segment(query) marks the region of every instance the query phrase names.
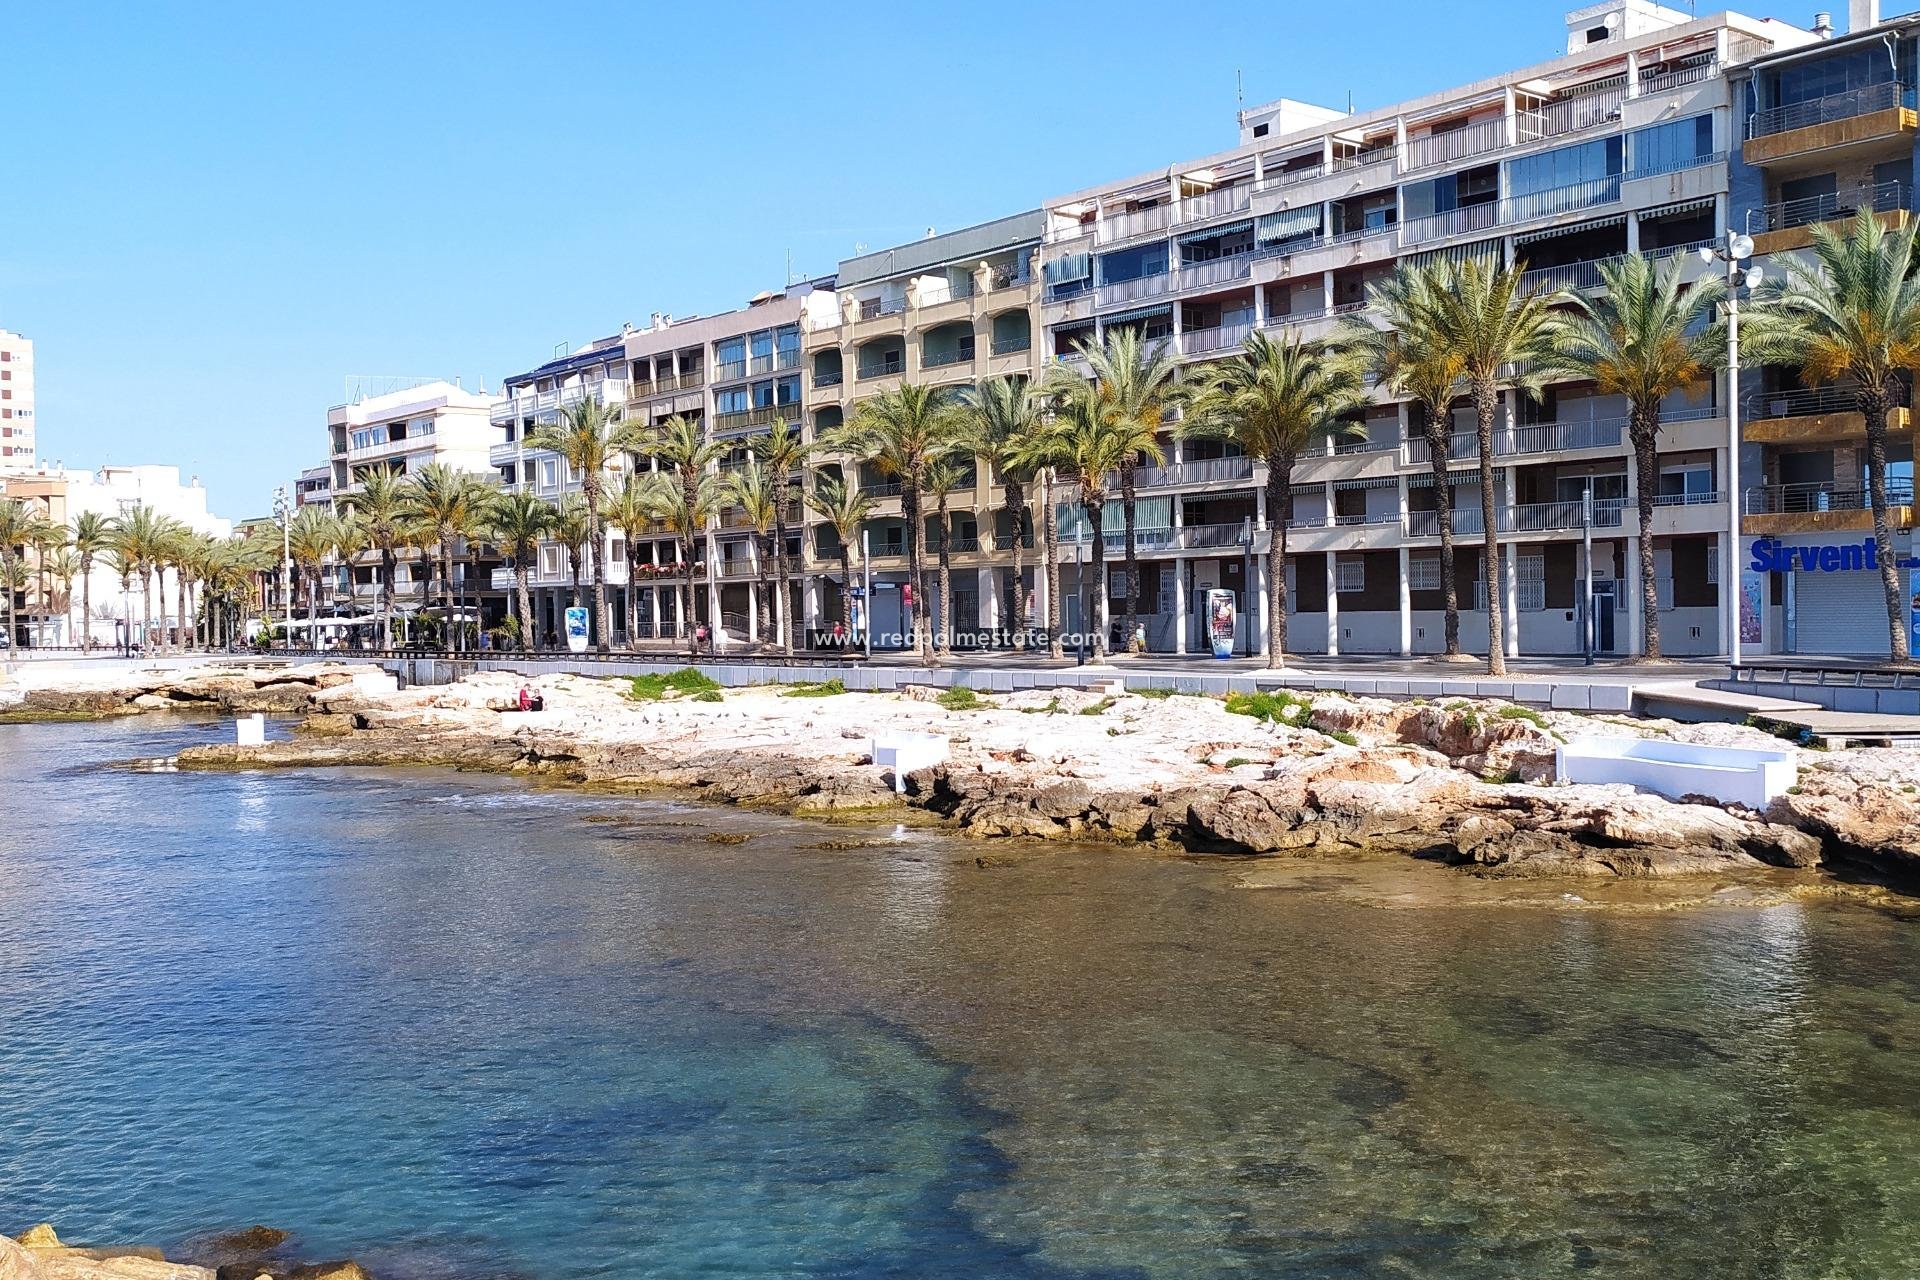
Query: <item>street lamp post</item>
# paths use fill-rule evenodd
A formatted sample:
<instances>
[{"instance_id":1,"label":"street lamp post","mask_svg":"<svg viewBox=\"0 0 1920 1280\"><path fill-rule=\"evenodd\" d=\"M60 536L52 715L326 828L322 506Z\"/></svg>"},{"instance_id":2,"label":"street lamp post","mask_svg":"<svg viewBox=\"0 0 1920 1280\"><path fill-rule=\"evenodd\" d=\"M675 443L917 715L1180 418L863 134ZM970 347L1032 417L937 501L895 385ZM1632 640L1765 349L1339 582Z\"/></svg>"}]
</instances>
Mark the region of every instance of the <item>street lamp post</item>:
<instances>
[{"instance_id":1,"label":"street lamp post","mask_svg":"<svg viewBox=\"0 0 1920 1280\"><path fill-rule=\"evenodd\" d=\"M1076 574L1076 593L1078 601L1079 623L1076 650L1076 666L1085 666L1089 633L1088 603L1086 589L1086 577L1087 539L1092 537L1090 525L1082 528L1076 542L1075 554Z\"/></svg>"},{"instance_id":2,"label":"street lamp post","mask_svg":"<svg viewBox=\"0 0 1920 1280\"><path fill-rule=\"evenodd\" d=\"M274 491L273 511L280 524L283 536L283 555L280 568L280 583L282 591L282 604L286 645L292 648L292 608L291 585L290 528L291 505L286 487L282 485Z\"/></svg>"},{"instance_id":3,"label":"street lamp post","mask_svg":"<svg viewBox=\"0 0 1920 1280\"><path fill-rule=\"evenodd\" d=\"M1702 247L1699 252L1702 261L1710 266L1716 259L1726 265L1728 337L1727 368L1728 467L1727 474L1730 514L1721 572L1730 666L1738 667L1741 660L1741 598L1738 547L1741 531L1742 497L1739 476L1740 427L1739 412L1739 289L1744 286L1750 289L1760 284L1765 274L1761 265L1746 266L1754 251L1753 238L1728 228L1721 244Z\"/></svg>"},{"instance_id":4,"label":"street lamp post","mask_svg":"<svg viewBox=\"0 0 1920 1280\"><path fill-rule=\"evenodd\" d=\"M1597 629L1594 609L1592 529L1593 491L1590 481L1582 492L1582 508L1583 551L1585 568L1583 589L1584 643L1585 665L1594 665L1597 643Z\"/></svg>"}]
</instances>

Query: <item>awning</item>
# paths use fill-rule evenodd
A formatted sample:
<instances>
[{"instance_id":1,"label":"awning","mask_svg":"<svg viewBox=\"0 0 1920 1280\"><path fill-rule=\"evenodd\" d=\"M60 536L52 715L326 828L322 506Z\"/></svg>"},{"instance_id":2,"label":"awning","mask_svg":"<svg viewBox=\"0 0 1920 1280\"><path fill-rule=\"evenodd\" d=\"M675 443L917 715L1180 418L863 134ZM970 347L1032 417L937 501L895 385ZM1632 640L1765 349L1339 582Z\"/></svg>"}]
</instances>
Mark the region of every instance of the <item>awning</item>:
<instances>
[{"instance_id":1,"label":"awning","mask_svg":"<svg viewBox=\"0 0 1920 1280\"><path fill-rule=\"evenodd\" d=\"M1498 262L1504 254L1503 241L1495 239L1438 249L1421 251L1404 256L1404 261L1416 267L1442 261L1456 263L1477 260Z\"/></svg>"},{"instance_id":2,"label":"awning","mask_svg":"<svg viewBox=\"0 0 1920 1280\"><path fill-rule=\"evenodd\" d=\"M1298 209L1286 210L1262 215L1258 220L1258 239L1265 243L1318 234L1322 225L1322 206L1318 203Z\"/></svg>"},{"instance_id":3,"label":"awning","mask_svg":"<svg viewBox=\"0 0 1920 1280\"><path fill-rule=\"evenodd\" d=\"M1042 271L1044 281L1049 285L1076 281L1088 278L1092 271L1091 253L1077 252L1043 264Z\"/></svg>"},{"instance_id":4,"label":"awning","mask_svg":"<svg viewBox=\"0 0 1920 1280\"><path fill-rule=\"evenodd\" d=\"M1514 240L1516 245L1625 225L1627 217L1625 213L1573 224L1565 224L1546 229L1515 235Z\"/></svg>"},{"instance_id":5,"label":"awning","mask_svg":"<svg viewBox=\"0 0 1920 1280\"><path fill-rule=\"evenodd\" d=\"M1379 477L1373 478L1341 480L1335 481L1333 487L1337 490L1347 491L1352 490L1385 489L1396 488L1398 484L1397 477Z\"/></svg>"},{"instance_id":6,"label":"awning","mask_svg":"<svg viewBox=\"0 0 1920 1280\"><path fill-rule=\"evenodd\" d=\"M1106 324L1125 323L1157 316L1171 316L1172 305L1169 301L1158 305L1102 316L1102 321Z\"/></svg>"},{"instance_id":7,"label":"awning","mask_svg":"<svg viewBox=\"0 0 1920 1280\"><path fill-rule=\"evenodd\" d=\"M1649 219L1712 209L1715 205L1715 198L1710 196L1638 211L1637 215L1642 225Z\"/></svg>"},{"instance_id":8,"label":"awning","mask_svg":"<svg viewBox=\"0 0 1920 1280\"><path fill-rule=\"evenodd\" d=\"M1249 218L1237 222L1187 233L1178 237L1178 243L1185 244L1198 240L1209 239L1249 231L1254 225L1253 219Z\"/></svg>"},{"instance_id":9,"label":"awning","mask_svg":"<svg viewBox=\"0 0 1920 1280\"><path fill-rule=\"evenodd\" d=\"M1472 471L1456 471L1448 473L1448 484L1454 487L1479 484L1480 475L1476 469ZM1407 476L1409 488L1432 487L1433 479L1430 471L1428 473Z\"/></svg>"}]
</instances>

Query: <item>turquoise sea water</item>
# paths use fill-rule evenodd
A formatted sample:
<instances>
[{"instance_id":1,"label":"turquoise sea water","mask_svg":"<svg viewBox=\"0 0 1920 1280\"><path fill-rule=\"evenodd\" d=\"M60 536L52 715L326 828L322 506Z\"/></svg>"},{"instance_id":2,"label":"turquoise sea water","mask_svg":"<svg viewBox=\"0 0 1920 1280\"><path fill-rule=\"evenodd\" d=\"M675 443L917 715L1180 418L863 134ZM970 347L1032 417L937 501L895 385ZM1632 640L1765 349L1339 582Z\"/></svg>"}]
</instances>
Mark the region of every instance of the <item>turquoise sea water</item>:
<instances>
[{"instance_id":1,"label":"turquoise sea water","mask_svg":"<svg viewBox=\"0 0 1920 1280\"><path fill-rule=\"evenodd\" d=\"M437 772L139 773L101 764L164 754L231 729L147 720L0 729L0 1229L51 1219L71 1238L177 1245L206 1230L264 1222L294 1230L304 1254L360 1257L383 1279L588 1276L1077 1277L1898 1276L1920 1273L1920 925L1846 904L1634 914L1441 905L1385 910L1332 890L1352 873L1333 865L1278 892L1234 888L1235 866L1102 849L1024 851L875 826L825 827L752 814L544 792L507 780Z\"/></svg>"}]
</instances>

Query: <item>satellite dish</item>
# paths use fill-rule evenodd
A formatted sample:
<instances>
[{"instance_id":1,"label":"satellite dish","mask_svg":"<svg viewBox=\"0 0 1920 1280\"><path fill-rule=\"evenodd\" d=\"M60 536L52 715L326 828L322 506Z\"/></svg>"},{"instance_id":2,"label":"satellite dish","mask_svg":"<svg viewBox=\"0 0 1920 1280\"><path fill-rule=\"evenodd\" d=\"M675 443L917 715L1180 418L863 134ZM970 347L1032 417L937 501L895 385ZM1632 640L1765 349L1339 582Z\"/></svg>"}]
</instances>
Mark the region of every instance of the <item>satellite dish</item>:
<instances>
[{"instance_id":1,"label":"satellite dish","mask_svg":"<svg viewBox=\"0 0 1920 1280\"><path fill-rule=\"evenodd\" d=\"M1606 14L1602 24L1609 30L1617 30L1621 24L1621 14L1617 11Z\"/></svg>"},{"instance_id":2,"label":"satellite dish","mask_svg":"<svg viewBox=\"0 0 1920 1280\"><path fill-rule=\"evenodd\" d=\"M1751 257L1754 251L1754 242L1750 236L1740 233L1734 233L1730 239L1729 248L1732 256L1736 259L1745 259Z\"/></svg>"}]
</instances>

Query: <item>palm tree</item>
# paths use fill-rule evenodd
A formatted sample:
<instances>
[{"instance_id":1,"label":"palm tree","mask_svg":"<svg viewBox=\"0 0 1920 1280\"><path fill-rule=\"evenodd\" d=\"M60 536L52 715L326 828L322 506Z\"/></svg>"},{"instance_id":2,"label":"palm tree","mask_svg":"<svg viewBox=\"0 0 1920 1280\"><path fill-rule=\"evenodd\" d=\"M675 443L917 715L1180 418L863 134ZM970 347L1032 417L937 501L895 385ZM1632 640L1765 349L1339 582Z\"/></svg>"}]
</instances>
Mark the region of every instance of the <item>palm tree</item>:
<instances>
[{"instance_id":1,"label":"palm tree","mask_svg":"<svg viewBox=\"0 0 1920 1280\"><path fill-rule=\"evenodd\" d=\"M787 518L795 490L795 477L805 464L813 448L803 437L797 424L783 419L774 422L768 433L754 441L753 448L762 465L771 477L777 501L774 507L774 571L777 588L776 616L780 630L780 642L783 652L790 654L794 651L794 628L791 613L791 565L788 555Z\"/></svg>"},{"instance_id":2,"label":"palm tree","mask_svg":"<svg viewBox=\"0 0 1920 1280\"><path fill-rule=\"evenodd\" d=\"M1017 471L1035 478L1040 488L1040 554L1044 565L1047 602L1045 624L1051 658L1059 659L1064 656L1061 628L1061 572L1058 542L1059 527L1054 498L1054 486L1060 472L1072 466L1061 424L1049 411L1034 430L1014 445L1012 456Z\"/></svg>"},{"instance_id":3,"label":"palm tree","mask_svg":"<svg viewBox=\"0 0 1920 1280\"><path fill-rule=\"evenodd\" d=\"M1812 228L1813 258L1782 257L1786 279L1744 321L1741 340L1748 354L1760 362L1795 366L1805 382L1818 385L1850 378L1855 409L1863 416L1867 445L1868 490L1878 564L1885 596L1891 662L1904 663L1910 659L1907 613L1892 545L1887 486L1887 418L1903 393L1898 374L1920 367L1920 278L1916 278L1916 222L1890 232L1864 207L1844 236L1817 223Z\"/></svg>"},{"instance_id":4,"label":"palm tree","mask_svg":"<svg viewBox=\"0 0 1920 1280\"><path fill-rule=\"evenodd\" d=\"M407 511L438 554L449 636L458 636L454 592L454 544L477 533L487 504L494 490L479 476L436 461L423 466L410 475L407 486Z\"/></svg>"},{"instance_id":5,"label":"palm tree","mask_svg":"<svg viewBox=\"0 0 1920 1280\"><path fill-rule=\"evenodd\" d=\"M154 645L152 592L156 570L163 564L174 522L144 504L133 507L116 525L115 549L131 574L137 574L141 582L143 615L142 648L151 652Z\"/></svg>"},{"instance_id":6,"label":"palm tree","mask_svg":"<svg viewBox=\"0 0 1920 1280\"><path fill-rule=\"evenodd\" d=\"M690 491L681 477L672 472L653 472L643 481L647 498L655 519L675 535L680 550L682 575L677 587L679 615L691 657L699 656L697 629L691 624L694 562L692 558L695 535L704 530L716 507L717 480L711 473L696 473Z\"/></svg>"},{"instance_id":7,"label":"palm tree","mask_svg":"<svg viewBox=\"0 0 1920 1280\"><path fill-rule=\"evenodd\" d=\"M79 558L70 545L61 548L53 555L47 567L55 581L59 584L63 610L69 625L69 639L71 639L72 609L73 605L72 592L73 583L80 572Z\"/></svg>"},{"instance_id":8,"label":"palm tree","mask_svg":"<svg viewBox=\"0 0 1920 1280\"><path fill-rule=\"evenodd\" d=\"M697 655L691 606L693 566L696 562L694 540L703 533L715 503L711 467L722 451L719 444L708 439L700 421L676 414L657 425L649 439L637 440L629 447L652 458L660 468L661 480L647 482L654 492L656 516L678 534L685 585L680 602L679 623ZM662 484L673 486L678 496L665 502L657 491Z\"/></svg>"},{"instance_id":9,"label":"palm tree","mask_svg":"<svg viewBox=\"0 0 1920 1280\"><path fill-rule=\"evenodd\" d=\"M529 492L517 489L497 493L487 506L483 526L485 533L512 559L520 630L520 647L525 652L535 641L528 573L542 539L553 531L557 513L549 503Z\"/></svg>"},{"instance_id":10,"label":"palm tree","mask_svg":"<svg viewBox=\"0 0 1920 1280\"><path fill-rule=\"evenodd\" d=\"M1485 575L1489 632L1488 674L1505 675L1504 620L1497 500L1493 484L1494 424L1503 388L1517 394L1534 394L1537 384L1536 362L1550 350L1548 296L1529 293L1521 287L1524 263L1503 267L1471 258L1454 269L1450 289L1424 299L1433 312L1426 320L1462 360L1461 377L1476 412L1482 511L1485 534Z\"/></svg>"},{"instance_id":11,"label":"palm tree","mask_svg":"<svg viewBox=\"0 0 1920 1280\"><path fill-rule=\"evenodd\" d=\"M1121 448L1117 468L1125 538L1126 598L1123 634L1130 638L1136 630L1140 588L1140 577L1136 538L1136 471L1140 464L1160 466L1165 459L1157 437L1170 413L1182 401L1178 359L1169 342L1147 340L1140 325L1109 326L1101 343L1082 340L1075 347L1087 360L1097 393L1104 430L1118 437Z\"/></svg>"},{"instance_id":12,"label":"palm tree","mask_svg":"<svg viewBox=\"0 0 1920 1280\"><path fill-rule=\"evenodd\" d=\"M591 556L588 547L595 530L595 515L581 494L569 494L559 504L554 519L554 534L564 545L570 566L572 582L572 604L574 608L585 608L583 573Z\"/></svg>"},{"instance_id":13,"label":"palm tree","mask_svg":"<svg viewBox=\"0 0 1920 1280\"><path fill-rule=\"evenodd\" d=\"M752 589L759 636L772 637L774 619L768 582L772 559L769 535L774 526L781 497L777 490L775 477L763 467L757 455L749 455L743 465L726 473L724 480L725 501L740 508L751 532L750 545L754 552L755 580Z\"/></svg>"},{"instance_id":14,"label":"palm tree","mask_svg":"<svg viewBox=\"0 0 1920 1280\"><path fill-rule=\"evenodd\" d=\"M1239 355L1206 368L1181 429L1183 436L1205 436L1235 441L1246 455L1267 464L1266 501L1270 534L1266 590L1268 617L1268 666L1282 667L1287 639L1287 594L1285 578L1288 529L1287 510L1294 468L1301 454L1326 438L1355 434L1358 428L1342 419L1365 408L1369 399L1361 364L1350 356L1318 344L1310 346L1299 339L1278 343L1259 332L1248 337Z\"/></svg>"},{"instance_id":15,"label":"palm tree","mask_svg":"<svg viewBox=\"0 0 1920 1280\"><path fill-rule=\"evenodd\" d=\"M401 474L387 469L373 469L361 477L359 491L340 498L340 505L354 513L365 528L368 546L379 553L378 577L382 623L382 648L392 649L393 641L394 590L398 558L397 549L404 544L408 507L408 489Z\"/></svg>"},{"instance_id":16,"label":"palm tree","mask_svg":"<svg viewBox=\"0 0 1920 1280\"><path fill-rule=\"evenodd\" d=\"M23 558L10 556L0 560L0 594L7 598L7 648L12 648L17 639L14 630L14 599L28 589L31 581L31 573Z\"/></svg>"},{"instance_id":17,"label":"palm tree","mask_svg":"<svg viewBox=\"0 0 1920 1280\"><path fill-rule=\"evenodd\" d=\"M64 525L42 517L34 523L31 531L30 544L34 552L39 606L37 616L36 643L44 647L48 643L47 630L50 624L52 599L50 562L53 556L67 547L67 530Z\"/></svg>"},{"instance_id":18,"label":"palm tree","mask_svg":"<svg viewBox=\"0 0 1920 1280\"><path fill-rule=\"evenodd\" d=\"M83 648L89 650L93 647L91 624L91 575L95 560L110 548L114 525L112 520L97 512L83 512L76 517L71 538L72 545L79 558L79 576L82 592Z\"/></svg>"},{"instance_id":19,"label":"palm tree","mask_svg":"<svg viewBox=\"0 0 1920 1280\"><path fill-rule=\"evenodd\" d=\"M1548 330L1552 345L1537 361L1541 372L1590 379L1598 393L1623 397L1628 403L1628 435L1634 451L1637 489L1643 652L1649 660L1661 657L1652 529L1658 485L1658 443L1664 398L1709 376L1715 366L1716 346L1704 323L1725 295L1725 279L1708 275L1683 291L1681 260L1676 256L1660 267L1637 253L1600 264L1603 295L1568 294L1569 309L1556 313Z\"/></svg>"},{"instance_id":20,"label":"palm tree","mask_svg":"<svg viewBox=\"0 0 1920 1280\"><path fill-rule=\"evenodd\" d=\"M940 459L963 447L967 420L947 389L909 383L861 402L850 420L829 435L828 448L853 455L874 466L882 475L899 479L910 583L914 591L925 595L921 538L921 509L927 470ZM927 653L928 610L917 602L912 617L914 652Z\"/></svg>"},{"instance_id":21,"label":"palm tree","mask_svg":"<svg viewBox=\"0 0 1920 1280\"><path fill-rule=\"evenodd\" d=\"M36 518L31 509L19 499L0 497L0 592L5 598L5 645L0 647L12 648L17 640L15 614L16 592L24 588L16 582L16 567L22 564L20 558L23 548L29 541Z\"/></svg>"},{"instance_id":22,"label":"palm tree","mask_svg":"<svg viewBox=\"0 0 1920 1280\"><path fill-rule=\"evenodd\" d=\"M949 504L950 495L970 480L960 464L960 454L956 451L941 458L928 468L924 480L926 494L935 501L939 539L937 550L937 593L932 603L937 604L939 621L935 641L937 651L944 654L950 651L953 632L951 617L951 554L952 534Z\"/></svg>"},{"instance_id":23,"label":"palm tree","mask_svg":"<svg viewBox=\"0 0 1920 1280\"><path fill-rule=\"evenodd\" d=\"M640 474L631 470L626 474L621 488L610 496L604 518L609 526L621 530L625 541L627 576L625 623L629 649L637 648L638 618L639 564L635 554L636 540L656 524L644 480Z\"/></svg>"},{"instance_id":24,"label":"palm tree","mask_svg":"<svg viewBox=\"0 0 1920 1280\"><path fill-rule=\"evenodd\" d=\"M1433 325L1436 297L1452 289L1452 265L1444 260L1425 264L1401 263L1394 273L1369 288L1367 312L1345 320L1337 339L1379 384L1411 400L1411 412L1428 448L1437 526L1444 619L1443 656L1460 657L1458 593L1455 576L1455 543L1449 470L1454 401L1461 395L1464 365L1461 355Z\"/></svg>"},{"instance_id":25,"label":"palm tree","mask_svg":"<svg viewBox=\"0 0 1920 1280\"><path fill-rule=\"evenodd\" d=\"M639 442L631 426L621 423L619 411L590 396L564 408L559 423L543 425L527 435L522 445L524 449L550 451L562 458L572 472L580 477L581 496L585 504L595 604L596 648L599 653L608 653L611 625L606 587L604 525L600 516L608 464L615 457Z\"/></svg>"},{"instance_id":26,"label":"palm tree","mask_svg":"<svg viewBox=\"0 0 1920 1280\"><path fill-rule=\"evenodd\" d=\"M966 444L998 474L1003 488L1002 510L1011 533L1011 577L1007 582L1002 613L1017 645L1023 642L1025 629L1024 548L1033 528L1026 487L1034 476L1020 464L1020 446L1041 431L1045 400L1024 377L996 377L983 379L963 395L970 422Z\"/></svg>"},{"instance_id":27,"label":"palm tree","mask_svg":"<svg viewBox=\"0 0 1920 1280\"><path fill-rule=\"evenodd\" d=\"M307 506L299 509L288 526L287 539L288 550L305 588L308 619L308 648L318 648L319 591L324 562L333 552L338 540L337 518L322 506Z\"/></svg>"},{"instance_id":28,"label":"palm tree","mask_svg":"<svg viewBox=\"0 0 1920 1280\"><path fill-rule=\"evenodd\" d=\"M813 491L805 496L808 507L835 531L842 574L842 610L847 627L850 632L854 621L849 605L854 597L852 551L873 508L873 500L858 488L850 485L840 476L821 474L816 477Z\"/></svg>"},{"instance_id":29,"label":"palm tree","mask_svg":"<svg viewBox=\"0 0 1920 1280\"><path fill-rule=\"evenodd\" d=\"M1081 618L1082 633L1091 632L1096 659L1106 656L1109 620L1109 590L1105 557L1105 507L1114 495L1108 479L1120 469L1123 458L1139 445L1131 426L1120 423L1104 411L1100 387L1063 368L1053 380L1057 404L1050 442L1060 470L1073 479L1087 524L1090 543L1089 557L1095 594L1090 617Z\"/></svg>"}]
</instances>

